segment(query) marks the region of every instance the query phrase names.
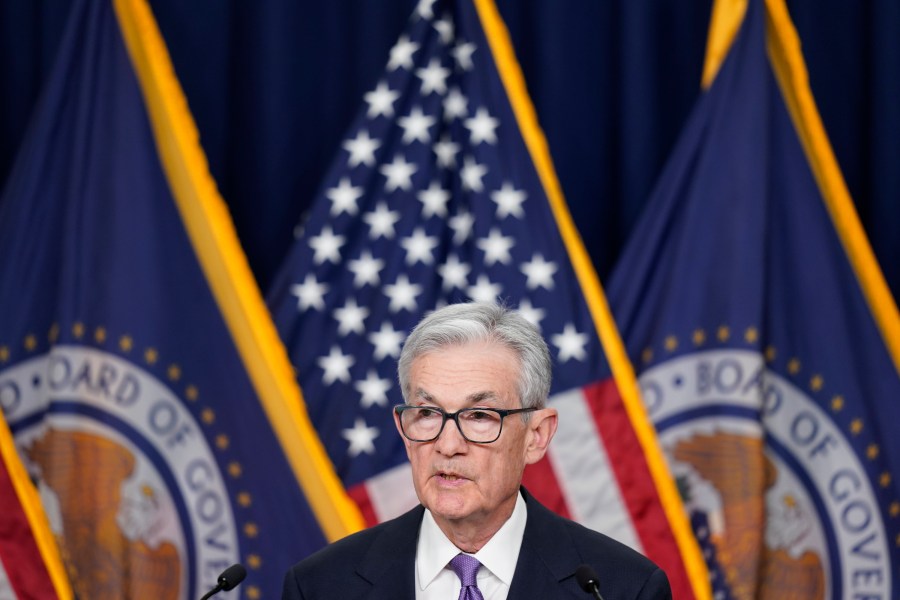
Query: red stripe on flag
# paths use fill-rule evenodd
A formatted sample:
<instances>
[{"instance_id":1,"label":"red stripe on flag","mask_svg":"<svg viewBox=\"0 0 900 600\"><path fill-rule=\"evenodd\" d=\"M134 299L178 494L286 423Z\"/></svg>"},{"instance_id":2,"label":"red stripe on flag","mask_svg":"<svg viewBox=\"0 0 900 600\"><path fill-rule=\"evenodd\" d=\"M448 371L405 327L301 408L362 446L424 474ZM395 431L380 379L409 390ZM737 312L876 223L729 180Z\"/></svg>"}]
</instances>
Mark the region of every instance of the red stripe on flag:
<instances>
[{"instance_id":1,"label":"red stripe on flag","mask_svg":"<svg viewBox=\"0 0 900 600\"><path fill-rule=\"evenodd\" d=\"M5 462L0 457L0 556L10 584L18 598L57 598L56 594L42 556L37 546L28 520L21 505L20 500L10 479Z\"/></svg>"},{"instance_id":2,"label":"red stripe on flag","mask_svg":"<svg viewBox=\"0 0 900 600\"><path fill-rule=\"evenodd\" d=\"M375 509L367 490L365 483L362 483L347 489L348 496L358 505L367 527L371 527L379 522Z\"/></svg>"},{"instance_id":3,"label":"red stripe on flag","mask_svg":"<svg viewBox=\"0 0 900 600\"><path fill-rule=\"evenodd\" d=\"M606 450L628 512L646 555L666 572L675 598L693 597L692 588L674 536L664 510L643 452L613 379L608 379L586 387L584 393Z\"/></svg>"},{"instance_id":4,"label":"red stripe on flag","mask_svg":"<svg viewBox=\"0 0 900 600\"><path fill-rule=\"evenodd\" d=\"M522 483L534 497L546 507L558 514L567 518L571 518L570 512L552 466L546 455L536 463L527 466L524 472Z\"/></svg>"}]
</instances>

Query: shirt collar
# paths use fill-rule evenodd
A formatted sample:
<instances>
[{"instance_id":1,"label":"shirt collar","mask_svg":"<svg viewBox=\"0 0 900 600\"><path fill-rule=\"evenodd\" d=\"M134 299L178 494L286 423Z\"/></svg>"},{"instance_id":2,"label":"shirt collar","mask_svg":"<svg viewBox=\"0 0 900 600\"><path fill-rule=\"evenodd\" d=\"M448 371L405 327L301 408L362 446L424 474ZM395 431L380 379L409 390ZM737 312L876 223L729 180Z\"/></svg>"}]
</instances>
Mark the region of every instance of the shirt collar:
<instances>
[{"instance_id":1,"label":"shirt collar","mask_svg":"<svg viewBox=\"0 0 900 600\"><path fill-rule=\"evenodd\" d=\"M514 509L510 517L487 543L474 556L487 569L508 586L511 584L523 538L527 517L527 510L522 494L518 493ZM446 536L436 523L430 511L426 509L420 529L416 558L417 580L420 589L425 589L460 551Z\"/></svg>"}]
</instances>

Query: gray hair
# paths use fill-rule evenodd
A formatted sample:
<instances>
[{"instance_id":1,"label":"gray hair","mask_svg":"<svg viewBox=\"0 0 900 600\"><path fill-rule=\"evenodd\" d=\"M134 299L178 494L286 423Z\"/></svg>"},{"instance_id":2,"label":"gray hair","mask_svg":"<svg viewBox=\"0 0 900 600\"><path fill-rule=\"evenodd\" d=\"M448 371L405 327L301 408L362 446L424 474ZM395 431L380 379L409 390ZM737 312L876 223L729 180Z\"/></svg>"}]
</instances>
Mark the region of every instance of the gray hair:
<instances>
[{"instance_id":1,"label":"gray hair","mask_svg":"<svg viewBox=\"0 0 900 600\"><path fill-rule=\"evenodd\" d=\"M408 401L410 368L415 359L446 346L459 346L480 342L496 344L514 351L519 360L518 390L522 408L544 408L549 393L552 375L552 363L547 345L537 328L516 311L494 303L472 302L449 305L434 311L425 317L414 329L406 340L398 362L398 377L404 401Z\"/></svg>"}]
</instances>

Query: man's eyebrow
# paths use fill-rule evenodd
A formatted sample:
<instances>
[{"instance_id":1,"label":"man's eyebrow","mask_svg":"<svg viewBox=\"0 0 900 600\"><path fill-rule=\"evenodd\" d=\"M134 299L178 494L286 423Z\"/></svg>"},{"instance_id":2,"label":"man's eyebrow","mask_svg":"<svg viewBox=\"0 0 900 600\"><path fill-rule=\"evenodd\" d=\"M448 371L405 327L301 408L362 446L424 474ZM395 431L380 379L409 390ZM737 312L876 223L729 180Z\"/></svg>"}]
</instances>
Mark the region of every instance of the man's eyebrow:
<instances>
[{"instance_id":1,"label":"man's eyebrow","mask_svg":"<svg viewBox=\"0 0 900 600\"><path fill-rule=\"evenodd\" d=\"M469 405L475 405L481 403L487 400L496 400L497 398L496 394L492 391L482 391L469 395L467 398Z\"/></svg>"},{"instance_id":2,"label":"man's eyebrow","mask_svg":"<svg viewBox=\"0 0 900 600\"><path fill-rule=\"evenodd\" d=\"M429 402L434 403L435 401L432 395L423 389L421 388L416 388L414 395L417 398Z\"/></svg>"},{"instance_id":3,"label":"man's eyebrow","mask_svg":"<svg viewBox=\"0 0 900 600\"><path fill-rule=\"evenodd\" d=\"M475 405L487 401L492 401L497 400L497 396L495 392L489 390L476 392L467 396L467 405ZM413 395L417 399L434 404L438 404L438 401L427 391L420 387L416 389Z\"/></svg>"}]
</instances>

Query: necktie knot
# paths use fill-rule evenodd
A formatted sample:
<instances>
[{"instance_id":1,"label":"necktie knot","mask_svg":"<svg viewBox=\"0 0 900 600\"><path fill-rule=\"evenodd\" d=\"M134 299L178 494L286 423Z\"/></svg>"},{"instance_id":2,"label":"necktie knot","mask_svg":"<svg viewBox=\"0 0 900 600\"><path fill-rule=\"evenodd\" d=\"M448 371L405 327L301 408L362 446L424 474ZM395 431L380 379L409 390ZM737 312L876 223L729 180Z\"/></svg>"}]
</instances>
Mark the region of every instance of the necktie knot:
<instances>
[{"instance_id":1,"label":"necktie knot","mask_svg":"<svg viewBox=\"0 0 900 600\"><path fill-rule=\"evenodd\" d=\"M460 600L483 600L482 595L476 584L476 576L482 564L475 558L467 554L460 553L450 561L450 565L461 581L462 588L460 596Z\"/></svg>"}]
</instances>

